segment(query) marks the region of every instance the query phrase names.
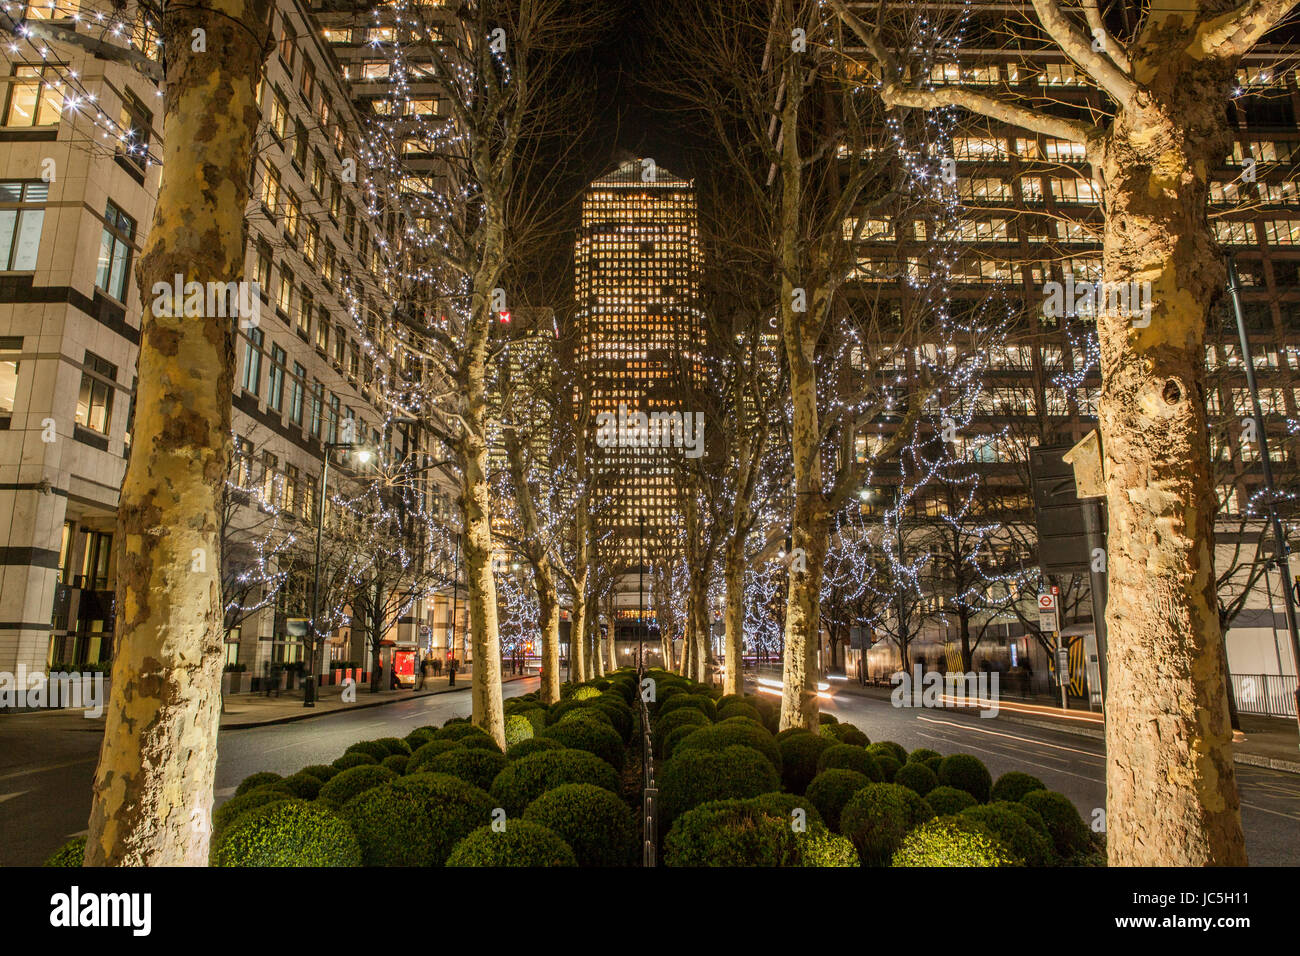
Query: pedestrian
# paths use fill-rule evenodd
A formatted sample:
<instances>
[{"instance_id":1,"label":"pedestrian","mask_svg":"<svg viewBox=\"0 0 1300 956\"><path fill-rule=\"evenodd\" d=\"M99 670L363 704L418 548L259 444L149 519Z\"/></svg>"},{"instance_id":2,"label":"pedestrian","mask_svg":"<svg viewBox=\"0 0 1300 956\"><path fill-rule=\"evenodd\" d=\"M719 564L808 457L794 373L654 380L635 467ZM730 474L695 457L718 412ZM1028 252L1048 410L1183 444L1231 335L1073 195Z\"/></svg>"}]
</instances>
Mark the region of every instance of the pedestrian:
<instances>
[{"instance_id":1,"label":"pedestrian","mask_svg":"<svg viewBox=\"0 0 1300 956\"><path fill-rule=\"evenodd\" d=\"M448 662L449 686L455 686L456 675L458 668L456 657L452 657Z\"/></svg>"},{"instance_id":2,"label":"pedestrian","mask_svg":"<svg viewBox=\"0 0 1300 956\"><path fill-rule=\"evenodd\" d=\"M416 657L415 672L415 684L412 691L417 691L422 689L425 679L425 670L427 666L427 661L421 659L417 651Z\"/></svg>"},{"instance_id":3,"label":"pedestrian","mask_svg":"<svg viewBox=\"0 0 1300 956\"><path fill-rule=\"evenodd\" d=\"M390 689L394 690L398 689L400 684L395 665L390 668Z\"/></svg>"}]
</instances>

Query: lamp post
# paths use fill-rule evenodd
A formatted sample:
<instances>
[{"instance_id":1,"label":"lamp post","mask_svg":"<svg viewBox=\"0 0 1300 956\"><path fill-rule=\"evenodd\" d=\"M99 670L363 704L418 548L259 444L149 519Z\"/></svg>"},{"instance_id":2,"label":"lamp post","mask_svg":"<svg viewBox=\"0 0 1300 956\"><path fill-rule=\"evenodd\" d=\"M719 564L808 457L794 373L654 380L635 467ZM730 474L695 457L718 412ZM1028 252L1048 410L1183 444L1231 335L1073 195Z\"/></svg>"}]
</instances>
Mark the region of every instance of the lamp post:
<instances>
[{"instance_id":1,"label":"lamp post","mask_svg":"<svg viewBox=\"0 0 1300 956\"><path fill-rule=\"evenodd\" d=\"M369 461L372 453L368 448L360 447L354 442L322 442L322 468L318 496L318 509L315 544L314 579L308 649L308 670L304 687L304 707L314 707L316 699L316 650L321 637L318 625L320 610L319 588L320 584L320 558L323 528L327 497L327 480L330 457L330 451L342 448L356 448L357 460L363 464Z\"/></svg>"}]
</instances>

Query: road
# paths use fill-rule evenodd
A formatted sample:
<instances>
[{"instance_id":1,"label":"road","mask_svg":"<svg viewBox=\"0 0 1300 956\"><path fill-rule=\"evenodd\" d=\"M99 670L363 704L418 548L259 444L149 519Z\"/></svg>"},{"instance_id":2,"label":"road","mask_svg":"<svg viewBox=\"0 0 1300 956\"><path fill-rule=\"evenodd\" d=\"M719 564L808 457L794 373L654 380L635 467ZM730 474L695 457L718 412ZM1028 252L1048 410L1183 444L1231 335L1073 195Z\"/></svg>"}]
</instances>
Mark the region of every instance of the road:
<instances>
[{"instance_id":1,"label":"road","mask_svg":"<svg viewBox=\"0 0 1300 956\"><path fill-rule=\"evenodd\" d=\"M104 726L104 719L88 720L76 714L50 712L0 716L0 866L39 865L55 848L86 829L95 764ZM314 763L328 763L340 756L350 743L386 736L403 736L421 725L439 725L453 717L468 716L472 707L468 687L462 691L438 694L374 707L334 713L301 721L220 732L215 787L216 804L225 801L244 777L261 769L287 774ZM508 698L536 689L540 681L534 676L504 684L503 693Z\"/></svg>"}]
</instances>

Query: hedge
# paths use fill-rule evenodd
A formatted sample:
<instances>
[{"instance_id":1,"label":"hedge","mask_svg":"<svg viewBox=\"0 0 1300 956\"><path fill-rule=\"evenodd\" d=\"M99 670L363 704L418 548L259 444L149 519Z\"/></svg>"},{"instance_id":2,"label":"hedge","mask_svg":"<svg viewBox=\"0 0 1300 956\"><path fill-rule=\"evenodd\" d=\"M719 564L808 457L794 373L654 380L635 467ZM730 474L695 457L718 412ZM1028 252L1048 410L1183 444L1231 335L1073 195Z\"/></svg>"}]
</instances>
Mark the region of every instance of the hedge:
<instances>
[{"instance_id":1,"label":"hedge","mask_svg":"<svg viewBox=\"0 0 1300 956\"><path fill-rule=\"evenodd\" d=\"M507 748L516 744L534 738L535 729L531 721L524 715L516 713L507 715L504 720L504 731Z\"/></svg>"},{"instance_id":2,"label":"hedge","mask_svg":"<svg viewBox=\"0 0 1300 956\"><path fill-rule=\"evenodd\" d=\"M301 769L298 773L304 773L315 777L323 783L327 781L341 771L333 765L321 764L310 765Z\"/></svg>"},{"instance_id":3,"label":"hedge","mask_svg":"<svg viewBox=\"0 0 1300 956\"><path fill-rule=\"evenodd\" d=\"M934 750L927 748L919 748L912 751L908 754L907 762L917 762L924 763L933 758L942 758L942 754Z\"/></svg>"},{"instance_id":4,"label":"hedge","mask_svg":"<svg viewBox=\"0 0 1300 956\"><path fill-rule=\"evenodd\" d=\"M490 739L490 735L484 729L466 721L451 720L435 733L435 739L450 740L462 740L466 737L476 735L486 737Z\"/></svg>"},{"instance_id":5,"label":"hedge","mask_svg":"<svg viewBox=\"0 0 1300 956\"><path fill-rule=\"evenodd\" d=\"M925 797L940 784L934 772L922 763L916 762L908 762L898 768L893 777L892 782L908 787L919 795Z\"/></svg>"},{"instance_id":6,"label":"hedge","mask_svg":"<svg viewBox=\"0 0 1300 956\"><path fill-rule=\"evenodd\" d=\"M1091 849L1090 832L1074 805L1067 797L1055 791L1035 790L1024 795L1019 802L1038 813L1044 822L1057 853L1066 860Z\"/></svg>"},{"instance_id":7,"label":"hedge","mask_svg":"<svg viewBox=\"0 0 1300 956\"><path fill-rule=\"evenodd\" d=\"M853 724L842 721L834 724L825 724L820 727L820 733L824 736L828 736L841 743L867 748L871 743L867 735Z\"/></svg>"},{"instance_id":8,"label":"hedge","mask_svg":"<svg viewBox=\"0 0 1300 956\"><path fill-rule=\"evenodd\" d=\"M818 759L817 770L819 774L830 769L842 769L851 770L865 775L872 781L879 782L883 781L882 773L874 757L861 747L847 744L834 744L823 751Z\"/></svg>"},{"instance_id":9,"label":"hedge","mask_svg":"<svg viewBox=\"0 0 1300 956\"><path fill-rule=\"evenodd\" d=\"M810 733L792 735L778 741L781 758L781 773L783 786L789 792L803 794L811 781L817 774L818 762L823 752L837 745L831 739Z\"/></svg>"},{"instance_id":10,"label":"hedge","mask_svg":"<svg viewBox=\"0 0 1300 956\"><path fill-rule=\"evenodd\" d=\"M979 803L985 803L989 799L992 783L991 775L983 763L973 756L966 754L953 754L943 758L939 766L938 777L940 783L947 786L952 786L970 793Z\"/></svg>"},{"instance_id":11,"label":"hedge","mask_svg":"<svg viewBox=\"0 0 1300 956\"><path fill-rule=\"evenodd\" d=\"M321 786L318 796L321 801L337 806L341 806L362 792L384 784L396 778L397 774L390 769L377 765L363 765L342 771L330 780Z\"/></svg>"},{"instance_id":12,"label":"hedge","mask_svg":"<svg viewBox=\"0 0 1300 956\"><path fill-rule=\"evenodd\" d=\"M857 791L843 808L840 818L840 832L852 840L864 865L885 866L901 845L904 838L911 830L935 815L926 801L910 790L899 785L887 783L872 783Z\"/></svg>"},{"instance_id":13,"label":"hedge","mask_svg":"<svg viewBox=\"0 0 1300 956\"><path fill-rule=\"evenodd\" d=\"M815 806L820 816L831 829L839 832L842 809L857 791L873 782L869 777L862 773L850 769L832 768L821 772L810 782L806 793L807 797Z\"/></svg>"},{"instance_id":14,"label":"hedge","mask_svg":"<svg viewBox=\"0 0 1300 956\"><path fill-rule=\"evenodd\" d=\"M945 816L927 822L908 835L892 858L892 865L896 867L1001 867L1018 865L1018 860L1003 844L976 821L959 816Z\"/></svg>"},{"instance_id":15,"label":"hedge","mask_svg":"<svg viewBox=\"0 0 1300 956\"><path fill-rule=\"evenodd\" d=\"M378 764L378 760L370 754L353 751L347 753L333 761L333 766L339 770L349 769L357 766L369 764Z\"/></svg>"},{"instance_id":16,"label":"hedge","mask_svg":"<svg viewBox=\"0 0 1300 956\"><path fill-rule=\"evenodd\" d=\"M717 707L717 717L720 722L735 717L748 718L761 725L762 719L757 709L746 703L737 702Z\"/></svg>"},{"instance_id":17,"label":"hedge","mask_svg":"<svg viewBox=\"0 0 1300 956\"><path fill-rule=\"evenodd\" d=\"M563 839L545 827L528 821L513 820L508 822L503 830L495 830L490 826L484 826L474 831L458 844L447 861L448 867L572 867L578 865L573 851Z\"/></svg>"},{"instance_id":18,"label":"hedge","mask_svg":"<svg viewBox=\"0 0 1300 956\"><path fill-rule=\"evenodd\" d=\"M874 755L880 755L882 754L891 756L898 761L900 765L906 762L908 757L907 751L900 745L892 741L881 741L870 744L867 748L868 752Z\"/></svg>"},{"instance_id":19,"label":"hedge","mask_svg":"<svg viewBox=\"0 0 1300 956\"><path fill-rule=\"evenodd\" d=\"M87 842L87 836L81 836L72 839L63 845L44 861L43 866L48 867L84 867L84 859Z\"/></svg>"},{"instance_id":20,"label":"hedge","mask_svg":"<svg viewBox=\"0 0 1300 956\"><path fill-rule=\"evenodd\" d=\"M748 798L780 789L780 779L769 761L758 752L746 746L731 746L719 751L705 750L681 750L665 764L657 776L660 800L659 810L661 832L669 830L677 816L700 804L714 800Z\"/></svg>"},{"instance_id":21,"label":"hedge","mask_svg":"<svg viewBox=\"0 0 1300 956\"><path fill-rule=\"evenodd\" d=\"M809 824L815 823L825 827L825 822L815 804L805 795L797 795L774 791L762 794L746 801L776 814L788 821L794 821L794 810L802 810L805 822Z\"/></svg>"},{"instance_id":22,"label":"hedge","mask_svg":"<svg viewBox=\"0 0 1300 956\"><path fill-rule=\"evenodd\" d=\"M508 763L507 758L501 753L484 749L460 747L435 756L427 763L427 771L453 776L485 791L489 790L494 779Z\"/></svg>"},{"instance_id":23,"label":"hedge","mask_svg":"<svg viewBox=\"0 0 1300 956\"><path fill-rule=\"evenodd\" d=\"M884 782L893 782L898 771L903 766L892 754L885 752L878 752L872 755L880 772Z\"/></svg>"},{"instance_id":24,"label":"hedge","mask_svg":"<svg viewBox=\"0 0 1300 956\"><path fill-rule=\"evenodd\" d=\"M528 755L546 750L560 750L565 748L558 741L546 738L534 737L509 747L505 755L508 761L513 761Z\"/></svg>"},{"instance_id":25,"label":"hedge","mask_svg":"<svg viewBox=\"0 0 1300 956\"><path fill-rule=\"evenodd\" d=\"M985 805L977 805L964 809L959 816L974 820L982 825L1025 865L1033 867L1048 866L1053 862L1055 854L1052 844L1047 836L1038 830L1015 810L1021 805L1007 801L998 801Z\"/></svg>"},{"instance_id":26,"label":"hedge","mask_svg":"<svg viewBox=\"0 0 1300 956\"><path fill-rule=\"evenodd\" d=\"M591 753L604 760L617 771L622 772L625 758L625 747L622 738L611 726L585 718L567 720L547 728L540 736L555 740L567 747Z\"/></svg>"},{"instance_id":27,"label":"hedge","mask_svg":"<svg viewBox=\"0 0 1300 956\"><path fill-rule=\"evenodd\" d=\"M687 812L675 823L665 839L664 865L677 867L696 866L722 867L731 866L858 866L857 856L849 842L830 833L821 822L810 818L805 829L794 829L789 817L763 805L761 799L710 801Z\"/></svg>"},{"instance_id":28,"label":"hedge","mask_svg":"<svg viewBox=\"0 0 1300 956\"><path fill-rule=\"evenodd\" d=\"M345 753L359 753L371 756L377 763L381 761L392 753L389 747L379 740L359 741L346 748Z\"/></svg>"},{"instance_id":29,"label":"hedge","mask_svg":"<svg viewBox=\"0 0 1300 956\"><path fill-rule=\"evenodd\" d=\"M660 759L669 760L677 748L683 740L700 730L708 729L708 727L692 724L688 724L672 729L663 741L660 755Z\"/></svg>"},{"instance_id":30,"label":"hedge","mask_svg":"<svg viewBox=\"0 0 1300 956\"><path fill-rule=\"evenodd\" d=\"M444 774L421 773L394 780L353 797L340 809L341 816L351 825L361 849L362 861L365 865L406 866L443 866L454 845L476 828L490 822L495 803L485 792L461 780Z\"/></svg>"},{"instance_id":31,"label":"hedge","mask_svg":"<svg viewBox=\"0 0 1300 956\"><path fill-rule=\"evenodd\" d=\"M937 815L943 816L956 814L968 807L977 805L975 798L965 791L953 787L940 785L929 792L925 798Z\"/></svg>"},{"instance_id":32,"label":"hedge","mask_svg":"<svg viewBox=\"0 0 1300 956\"><path fill-rule=\"evenodd\" d=\"M697 709L711 721L715 720L717 713L716 706L712 698L701 694L684 694L676 695L660 704L657 713L660 717L665 716L675 710L686 707Z\"/></svg>"},{"instance_id":33,"label":"hedge","mask_svg":"<svg viewBox=\"0 0 1300 956\"><path fill-rule=\"evenodd\" d=\"M362 856L358 841L349 827L328 805L297 800L288 800L263 805L241 815L222 833L212 852L212 865L222 867L351 867L361 864Z\"/></svg>"},{"instance_id":34,"label":"hedge","mask_svg":"<svg viewBox=\"0 0 1300 956\"><path fill-rule=\"evenodd\" d=\"M562 838L572 850L579 866L590 867L621 867L633 865L637 860L639 845L639 827L636 815L620 798L606 789L588 784L579 783L562 785L548 791L529 804L522 819L544 826Z\"/></svg>"},{"instance_id":35,"label":"hedge","mask_svg":"<svg viewBox=\"0 0 1300 956\"><path fill-rule=\"evenodd\" d=\"M1028 793L1038 790L1047 790L1046 786L1037 778L1029 774L1017 771L1011 771L1000 776L992 787L990 795L993 801L1002 801L1017 802Z\"/></svg>"},{"instance_id":36,"label":"hedge","mask_svg":"<svg viewBox=\"0 0 1300 956\"><path fill-rule=\"evenodd\" d=\"M279 782L284 779L281 775L273 772L265 771L255 773L243 779L235 790L235 796L240 796L256 788Z\"/></svg>"},{"instance_id":37,"label":"hedge","mask_svg":"<svg viewBox=\"0 0 1300 956\"><path fill-rule=\"evenodd\" d=\"M747 721L739 721L735 723L713 725L696 729L677 744L670 752L675 755L693 749L721 750L731 746L746 746L758 752L771 763L775 771L780 775L782 768L781 752L775 740L761 725Z\"/></svg>"},{"instance_id":38,"label":"hedge","mask_svg":"<svg viewBox=\"0 0 1300 956\"><path fill-rule=\"evenodd\" d=\"M459 742L443 739L435 739L419 747L412 755L406 767L406 773L411 774L422 772L427 772L429 764L439 755L454 750L463 749Z\"/></svg>"},{"instance_id":39,"label":"hedge","mask_svg":"<svg viewBox=\"0 0 1300 956\"><path fill-rule=\"evenodd\" d=\"M617 794L619 790L618 775L606 761L586 751L569 749L543 751L526 756L510 763L497 775L491 786L490 794L511 818L521 815L531 802L550 789L569 783L586 783L601 787Z\"/></svg>"},{"instance_id":40,"label":"hedge","mask_svg":"<svg viewBox=\"0 0 1300 956\"><path fill-rule=\"evenodd\" d=\"M402 755L394 754L384 758L381 762L380 766L391 770L398 775L402 775L406 773L411 759L409 755Z\"/></svg>"},{"instance_id":41,"label":"hedge","mask_svg":"<svg viewBox=\"0 0 1300 956\"><path fill-rule=\"evenodd\" d=\"M212 811L212 821L211 843L214 845L220 833L241 815L260 806L293 798L286 791L270 786L264 786L233 797Z\"/></svg>"},{"instance_id":42,"label":"hedge","mask_svg":"<svg viewBox=\"0 0 1300 956\"><path fill-rule=\"evenodd\" d=\"M307 800L315 799L322 785L322 780L304 772L299 771L280 782L277 786L281 786L296 797Z\"/></svg>"},{"instance_id":43,"label":"hedge","mask_svg":"<svg viewBox=\"0 0 1300 956\"><path fill-rule=\"evenodd\" d=\"M699 710L692 708L684 708L656 718L653 721L652 738L653 749L656 756L663 756L663 745L668 735L675 729L682 726L693 726L698 727L711 725L709 719Z\"/></svg>"}]
</instances>

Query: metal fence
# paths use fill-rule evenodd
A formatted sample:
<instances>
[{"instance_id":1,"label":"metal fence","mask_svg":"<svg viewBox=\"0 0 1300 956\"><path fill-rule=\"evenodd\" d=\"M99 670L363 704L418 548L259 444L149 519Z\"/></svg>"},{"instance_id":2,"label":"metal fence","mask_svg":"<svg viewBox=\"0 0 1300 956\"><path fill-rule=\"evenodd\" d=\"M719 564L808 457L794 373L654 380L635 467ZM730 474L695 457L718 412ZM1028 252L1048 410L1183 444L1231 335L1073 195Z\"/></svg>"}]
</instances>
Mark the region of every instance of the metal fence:
<instances>
[{"instance_id":1,"label":"metal fence","mask_svg":"<svg viewBox=\"0 0 1300 956\"><path fill-rule=\"evenodd\" d=\"M643 867L656 867L657 827L657 788L655 782L651 727L647 702L647 687L646 679L643 669L638 675L637 694L641 728L642 767L643 771L642 789L643 793L642 820Z\"/></svg>"},{"instance_id":2,"label":"metal fence","mask_svg":"<svg viewBox=\"0 0 1300 956\"><path fill-rule=\"evenodd\" d=\"M1246 714L1285 717L1296 717L1296 678L1289 675L1255 674L1231 674L1233 698L1239 713Z\"/></svg>"}]
</instances>

